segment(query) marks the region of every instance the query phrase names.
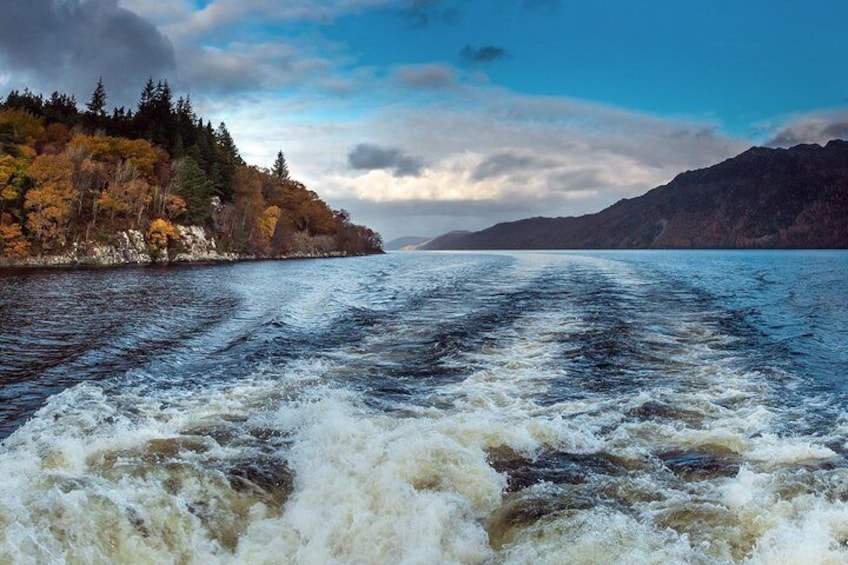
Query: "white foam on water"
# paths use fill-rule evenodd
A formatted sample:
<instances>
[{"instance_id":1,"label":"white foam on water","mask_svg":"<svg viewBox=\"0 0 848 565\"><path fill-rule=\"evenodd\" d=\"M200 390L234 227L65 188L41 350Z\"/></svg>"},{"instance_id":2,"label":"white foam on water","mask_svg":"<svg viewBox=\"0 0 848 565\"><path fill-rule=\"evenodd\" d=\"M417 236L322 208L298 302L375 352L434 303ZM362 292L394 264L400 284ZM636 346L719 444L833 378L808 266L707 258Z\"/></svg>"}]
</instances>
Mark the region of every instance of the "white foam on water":
<instances>
[{"instance_id":1,"label":"white foam on water","mask_svg":"<svg viewBox=\"0 0 848 565\"><path fill-rule=\"evenodd\" d=\"M301 419L289 461L296 475L296 488L282 516L252 524L239 546L237 557L244 562L341 563L391 563L478 562L492 554L480 520L498 506L505 479L486 464L484 451L467 438L483 436L480 423L422 419L399 420L360 412L343 393L333 393L293 409L294 416Z\"/></svg>"},{"instance_id":2,"label":"white foam on water","mask_svg":"<svg viewBox=\"0 0 848 565\"><path fill-rule=\"evenodd\" d=\"M570 563L590 565L627 564L709 563L707 556L691 548L685 536L679 536L672 530L659 530L644 522L620 512L604 510L589 510L576 514L569 515L542 522L528 528L521 540L509 546L493 562L507 564L557 564Z\"/></svg>"},{"instance_id":3,"label":"white foam on water","mask_svg":"<svg viewBox=\"0 0 848 565\"><path fill-rule=\"evenodd\" d=\"M220 383L201 390L106 390L95 384L81 384L55 397L0 447L0 561L14 563L623 563L848 563L848 472L831 446L846 443L847 418L826 436L796 437L774 431L785 415L767 378L742 366L729 346L734 341L694 311L669 320L648 316L639 335L666 348L669 365L640 387L562 394L570 375L558 354L568 339L591 327L571 297L554 310L522 312L507 328L495 328L477 351L463 351L445 362L454 367L475 367L459 379L434 390L430 407L419 400L397 413L377 411L337 376L350 350L335 351L322 358L263 365L234 384ZM609 261L579 258L579 267L606 274L633 297L642 296L646 283L636 274ZM552 453L584 474L554 485L543 464ZM299 324L321 310L318 290L304 302L312 314L284 313ZM561 257L540 253L529 269L538 275ZM530 485L509 493L510 475L520 466ZM404 286L389 278L386 286L400 293Z\"/></svg>"}]
</instances>

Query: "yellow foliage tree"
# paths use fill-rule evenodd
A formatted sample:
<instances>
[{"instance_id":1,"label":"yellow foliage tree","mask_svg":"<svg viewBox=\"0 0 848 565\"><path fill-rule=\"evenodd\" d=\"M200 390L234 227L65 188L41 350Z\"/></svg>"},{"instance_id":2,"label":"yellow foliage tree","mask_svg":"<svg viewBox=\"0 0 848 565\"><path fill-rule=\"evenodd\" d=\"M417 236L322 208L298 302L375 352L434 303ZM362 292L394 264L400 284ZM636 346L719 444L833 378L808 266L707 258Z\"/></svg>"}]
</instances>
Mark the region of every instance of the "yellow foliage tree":
<instances>
[{"instance_id":1,"label":"yellow foliage tree","mask_svg":"<svg viewBox=\"0 0 848 565\"><path fill-rule=\"evenodd\" d=\"M179 233L173 224L163 219L155 219L151 224L148 230L147 235L148 243L155 259L167 254L169 247L174 243L179 240Z\"/></svg>"},{"instance_id":2,"label":"yellow foliage tree","mask_svg":"<svg viewBox=\"0 0 848 565\"><path fill-rule=\"evenodd\" d=\"M280 218L282 211L278 206L268 206L259 216L256 222L259 234L259 246L266 252L270 245L277 227L277 222Z\"/></svg>"},{"instance_id":3,"label":"yellow foliage tree","mask_svg":"<svg viewBox=\"0 0 848 565\"><path fill-rule=\"evenodd\" d=\"M42 119L35 116L23 109L15 108L0 111L0 128L4 128L11 130L13 143L33 147L35 143L41 139L44 134L45 130Z\"/></svg>"},{"instance_id":4,"label":"yellow foliage tree","mask_svg":"<svg viewBox=\"0 0 848 565\"><path fill-rule=\"evenodd\" d=\"M153 147L148 141L141 139L129 140L131 139L104 136L99 137L77 134L71 140L68 147L84 150L96 161L117 164L126 163L134 168L149 182L155 182L154 166L158 159L157 154Z\"/></svg>"},{"instance_id":5,"label":"yellow foliage tree","mask_svg":"<svg viewBox=\"0 0 848 565\"><path fill-rule=\"evenodd\" d=\"M270 242L275 232L278 221L281 215L281 209L276 206L269 206L263 211L258 220L258 230L266 245Z\"/></svg>"},{"instance_id":6,"label":"yellow foliage tree","mask_svg":"<svg viewBox=\"0 0 848 565\"><path fill-rule=\"evenodd\" d=\"M16 158L9 155L5 155L0 158L0 211L6 211L11 207L19 205L19 201L21 194L21 190L25 177L26 168L28 164L26 160L21 158Z\"/></svg>"},{"instance_id":7,"label":"yellow foliage tree","mask_svg":"<svg viewBox=\"0 0 848 565\"><path fill-rule=\"evenodd\" d=\"M3 256L8 258L17 259L28 257L30 253L30 245L23 235L20 224L16 223L0 224L0 250Z\"/></svg>"},{"instance_id":8,"label":"yellow foliage tree","mask_svg":"<svg viewBox=\"0 0 848 565\"><path fill-rule=\"evenodd\" d=\"M26 222L28 230L44 249L49 249L63 246L66 239L66 230L69 224L78 195L73 184L74 167L70 159L63 155L41 155L36 158L28 170L28 174L35 186L26 192L24 206L27 212Z\"/></svg>"}]
</instances>

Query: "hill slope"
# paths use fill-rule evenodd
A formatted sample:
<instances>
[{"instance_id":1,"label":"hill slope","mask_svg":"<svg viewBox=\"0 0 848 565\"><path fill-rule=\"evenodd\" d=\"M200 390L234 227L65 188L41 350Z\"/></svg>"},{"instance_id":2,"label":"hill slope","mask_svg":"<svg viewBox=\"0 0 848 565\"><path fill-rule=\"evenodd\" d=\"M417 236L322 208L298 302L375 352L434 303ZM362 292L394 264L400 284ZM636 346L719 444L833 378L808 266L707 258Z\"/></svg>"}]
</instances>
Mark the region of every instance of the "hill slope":
<instances>
[{"instance_id":1,"label":"hill slope","mask_svg":"<svg viewBox=\"0 0 848 565\"><path fill-rule=\"evenodd\" d=\"M721 163L704 169L682 173L666 185L660 186L637 198L623 200L595 214L564 218L534 218L501 224L462 236L439 237L428 244L427 249L546 249L711 248L848 248L848 142L834 139L825 146L801 145L788 149L753 148Z\"/></svg>"},{"instance_id":2,"label":"hill slope","mask_svg":"<svg viewBox=\"0 0 848 565\"><path fill-rule=\"evenodd\" d=\"M432 237L412 236L403 236L395 239L389 242L384 244L383 248L387 251L394 251L401 250L406 247L415 246L419 245L433 239Z\"/></svg>"}]
</instances>

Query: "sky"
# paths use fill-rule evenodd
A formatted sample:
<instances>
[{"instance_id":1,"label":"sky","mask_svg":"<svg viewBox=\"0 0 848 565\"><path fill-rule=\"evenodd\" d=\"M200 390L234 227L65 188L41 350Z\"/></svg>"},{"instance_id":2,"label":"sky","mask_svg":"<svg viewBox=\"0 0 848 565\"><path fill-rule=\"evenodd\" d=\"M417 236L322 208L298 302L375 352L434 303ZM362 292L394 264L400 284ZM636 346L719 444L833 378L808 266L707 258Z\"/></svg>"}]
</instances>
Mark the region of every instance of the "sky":
<instances>
[{"instance_id":1,"label":"sky","mask_svg":"<svg viewBox=\"0 0 848 565\"><path fill-rule=\"evenodd\" d=\"M26 86L38 92L71 92L84 104L102 75L111 105L134 105L147 78L168 80L176 94L190 94L198 113L217 124L224 120L248 163L269 168L278 150L284 151L291 172L335 208L347 208L354 220L378 230L386 241L406 235L434 236L455 229L477 230L498 222L536 216L569 216L595 212L623 198L635 197L687 170L712 165L755 145L782 147L848 137L847 2L839 0L355 0L0 0L0 93Z\"/></svg>"}]
</instances>

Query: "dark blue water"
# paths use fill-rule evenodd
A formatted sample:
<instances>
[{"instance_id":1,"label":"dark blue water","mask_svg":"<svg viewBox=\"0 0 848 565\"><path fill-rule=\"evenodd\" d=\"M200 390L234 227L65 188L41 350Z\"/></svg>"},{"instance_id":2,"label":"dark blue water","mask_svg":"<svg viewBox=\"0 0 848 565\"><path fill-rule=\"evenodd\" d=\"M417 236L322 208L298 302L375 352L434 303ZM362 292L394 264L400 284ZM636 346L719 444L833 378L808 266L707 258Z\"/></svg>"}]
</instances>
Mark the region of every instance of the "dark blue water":
<instances>
[{"instance_id":1,"label":"dark blue water","mask_svg":"<svg viewBox=\"0 0 848 565\"><path fill-rule=\"evenodd\" d=\"M8 480L0 490L0 562L138 561L139 552L158 562L192 557L202 562L462 562L688 562L845 562L848 536L848 464L848 252L609 252L415 253L340 260L250 263L179 268L3 271L0 275L0 466Z\"/></svg>"}]
</instances>

